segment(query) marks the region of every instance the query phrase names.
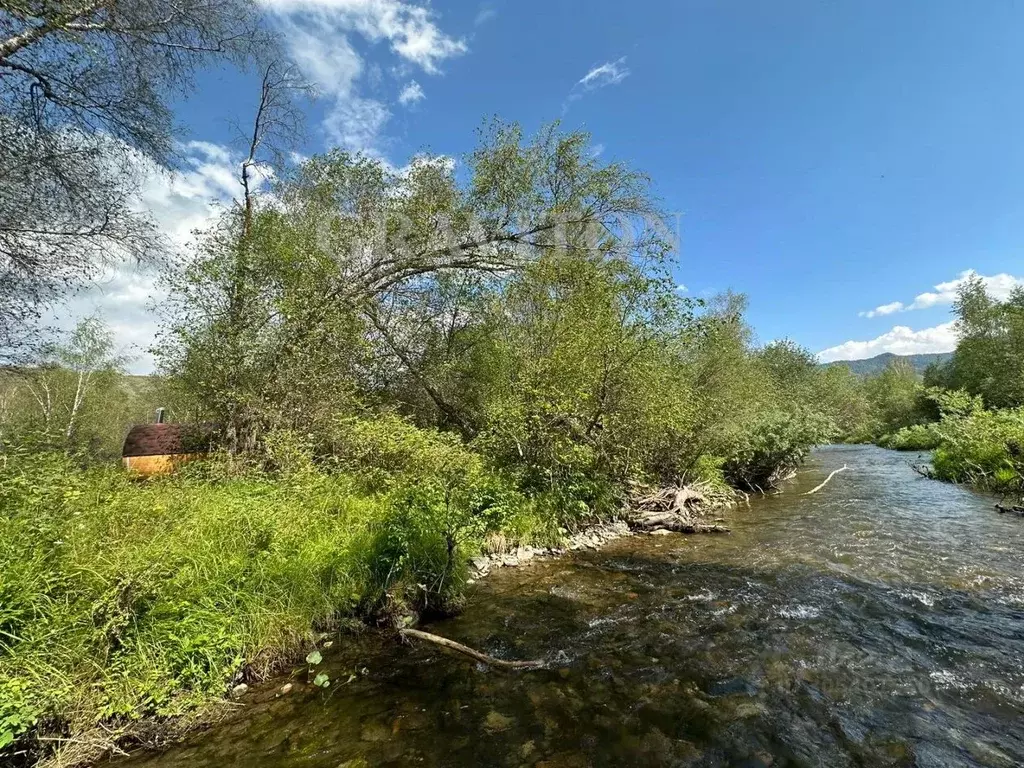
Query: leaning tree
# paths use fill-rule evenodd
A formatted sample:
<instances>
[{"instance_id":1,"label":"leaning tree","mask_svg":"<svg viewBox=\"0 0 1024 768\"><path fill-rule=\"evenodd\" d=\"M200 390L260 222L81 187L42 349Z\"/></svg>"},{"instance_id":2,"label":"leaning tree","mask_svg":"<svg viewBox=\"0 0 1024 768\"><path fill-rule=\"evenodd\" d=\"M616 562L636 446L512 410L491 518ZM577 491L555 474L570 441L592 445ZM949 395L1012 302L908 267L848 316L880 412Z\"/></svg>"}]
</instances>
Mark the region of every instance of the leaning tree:
<instances>
[{"instance_id":1,"label":"leaning tree","mask_svg":"<svg viewBox=\"0 0 1024 768\"><path fill-rule=\"evenodd\" d=\"M458 410L427 371L428 335L467 320L457 305L473 287L464 281L505 280L545 254L622 251L625 258L661 259L670 247L646 177L618 163L602 163L590 152L587 135L550 126L531 139L515 124L494 123L462 167L443 157L421 157L399 170L378 159L335 151L307 160L289 173L281 173L262 202L240 204L209 232L192 258L168 274L170 293L165 338L158 351L166 371L226 426L237 449L253 445L260 431L273 426L306 427L400 378L412 381L451 425L471 432Z\"/></svg>"}]
</instances>

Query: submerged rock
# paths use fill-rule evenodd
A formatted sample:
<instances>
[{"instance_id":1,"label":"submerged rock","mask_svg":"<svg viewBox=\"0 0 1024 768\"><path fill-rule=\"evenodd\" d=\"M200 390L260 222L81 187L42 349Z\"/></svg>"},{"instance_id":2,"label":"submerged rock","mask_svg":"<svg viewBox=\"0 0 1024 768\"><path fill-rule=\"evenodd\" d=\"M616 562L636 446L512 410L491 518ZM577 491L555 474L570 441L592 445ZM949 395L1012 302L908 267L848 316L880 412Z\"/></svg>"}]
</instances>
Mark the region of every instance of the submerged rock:
<instances>
[{"instance_id":1,"label":"submerged rock","mask_svg":"<svg viewBox=\"0 0 1024 768\"><path fill-rule=\"evenodd\" d=\"M488 713L483 725L484 729L492 733L504 731L513 726L515 722L513 718L504 715L494 710Z\"/></svg>"},{"instance_id":2,"label":"submerged rock","mask_svg":"<svg viewBox=\"0 0 1024 768\"><path fill-rule=\"evenodd\" d=\"M391 736L392 732L390 728L384 724L379 722L371 722L366 724L361 728L360 737L362 741L373 742L380 742L388 740Z\"/></svg>"}]
</instances>

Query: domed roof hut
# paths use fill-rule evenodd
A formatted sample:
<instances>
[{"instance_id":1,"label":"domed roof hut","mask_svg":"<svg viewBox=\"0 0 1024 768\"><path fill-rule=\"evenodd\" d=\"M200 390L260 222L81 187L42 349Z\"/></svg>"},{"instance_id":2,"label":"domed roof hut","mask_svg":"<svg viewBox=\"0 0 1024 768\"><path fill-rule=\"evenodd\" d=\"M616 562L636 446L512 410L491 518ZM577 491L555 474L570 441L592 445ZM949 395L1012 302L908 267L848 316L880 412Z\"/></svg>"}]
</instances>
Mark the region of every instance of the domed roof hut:
<instances>
[{"instance_id":1,"label":"domed roof hut","mask_svg":"<svg viewBox=\"0 0 1024 768\"><path fill-rule=\"evenodd\" d=\"M122 452L122 460L125 468L136 474L150 476L169 473L185 462L209 453L213 445L217 430L214 424L168 424L163 422L163 408L157 410L157 422L133 426L126 437Z\"/></svg>"}]
</instances>

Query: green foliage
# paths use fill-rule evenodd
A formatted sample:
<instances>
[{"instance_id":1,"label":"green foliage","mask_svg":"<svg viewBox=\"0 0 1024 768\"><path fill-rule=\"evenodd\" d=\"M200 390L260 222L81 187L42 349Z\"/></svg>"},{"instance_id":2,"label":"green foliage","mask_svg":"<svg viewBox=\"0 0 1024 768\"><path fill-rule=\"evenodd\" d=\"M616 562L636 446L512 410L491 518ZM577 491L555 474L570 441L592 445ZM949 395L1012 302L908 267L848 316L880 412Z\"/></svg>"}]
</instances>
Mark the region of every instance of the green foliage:
<instances>
[{"instance_id":1,"label":"green foliage","mask_svg":"<svg viewBox=\"0 0 1024 768\"><path fill-rule=\"evenodd\" d=\"M776 486L780 481L793 472L806 457L811 447L828 439L831 429L831 423L825 415L809 409L802 409L792 412L778 411L765 413L732 449L723 465L724 476L732 484L746 489L762 491Z\"/></svg>"},{"instance_id":2,"label":"green foliage","mask_svg":"<svg viewBox=\"0 0 1024 768\"><path fill-rule=\"evenodd\" d=\"M460 606L469 556L524 544L554 544L566 531L616 516L634 486L692 481L766 491L792 472L813 445L876 420L902 426L918 387L900 371L883 374L871 397L842 370L822 369L809 352L786 340L759 348L744 318L746 299L730 292L707 303L682 296L672 275L671 244L642 174L596 160L584 135L547 128L530 140L514 125L494 124L486 132L463 181L442 158L422 158L401 175L376 160L331 151L278 178L273 205L256 203L252 216L231 210L169 274L166 337L159 350L169 402L180 420L214 420L223 427L224 450L169 477L139 483L111 467L74 463L67 452L42 452L13 433L0 470L0 503L12 512L0 521L0 738L11 740L39 727L78 733L100 722L175 715L223 693L240 669L291 655L344 615L386 620L415 611L446 613ZM116 370L107 389L92 385L89 407L107 415L125 380ZM61 376L80 382L106 358L86 364L68 357L59 367ZM87 433L82 409L64 451Z\"/></svg>"},{"instance_id":3,"label":"green foliage","mask_svg":"<svg viewBox=\"0 0 1024 768\"><path fill-rule=\"evenodd\" d=\"M1024 493L1024 408L992 411L974 410L962 415L949 414L935 427L941 441L933 454L932 464L935 476L943 480L966 483L981 489L1020 496Z\"/></svg>"},{"instance_id":4,"label":"green foliage","mask_svg":"<svg viewBox=\"0 0 1024 768\"><path fill-rule=\"evenodd\" d=\"M1016 288L1005 302L1000 302L987 295L982 281L977 276L964 282L959 290L955 306L958 343L954 357L947 365L929 372L929 384L950 389L962 389L973 395L981 396L987 406L993 408L1015 408L1024 405L1024 290Z\"/></svg>"},{"instance_id":5,"label":"green foliage","mask_svg":"<svg viewBox=\"0 0 1024 768\"><path fill-rule=\"evenodd\" d=\"M878 439L877 444L882 447L894 450L905 451L916 451L931 450L939 446L941 442L941 438L936 429L934 424L917 424L909 427L905 427L889 435L885 435Z\"/></svg>"}]
</instances>

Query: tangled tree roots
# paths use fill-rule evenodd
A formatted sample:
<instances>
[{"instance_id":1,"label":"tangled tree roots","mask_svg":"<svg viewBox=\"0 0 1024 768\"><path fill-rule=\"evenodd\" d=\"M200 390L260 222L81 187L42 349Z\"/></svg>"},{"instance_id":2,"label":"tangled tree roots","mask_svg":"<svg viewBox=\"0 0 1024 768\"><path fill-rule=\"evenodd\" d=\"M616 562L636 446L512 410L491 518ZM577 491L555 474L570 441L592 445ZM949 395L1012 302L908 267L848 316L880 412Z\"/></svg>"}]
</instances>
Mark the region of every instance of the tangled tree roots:
<instances>
[{"instance_id":1,"label":"tangled tree roots","mask_svg":"<svg viewBox=\"0 0 1024 768\"><path fill-rule=\"evenodd\" d=\"M635 494L630 507L630 525L633 529L647 531L666 530L683 533L727 533L730 529L718 524L704 522L703 518L712 510L732 503L732 497L702 486L671 486L655 491Z\"/></svg>"}]
</instances>

